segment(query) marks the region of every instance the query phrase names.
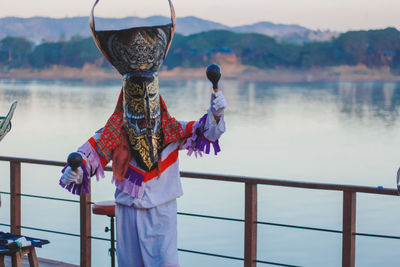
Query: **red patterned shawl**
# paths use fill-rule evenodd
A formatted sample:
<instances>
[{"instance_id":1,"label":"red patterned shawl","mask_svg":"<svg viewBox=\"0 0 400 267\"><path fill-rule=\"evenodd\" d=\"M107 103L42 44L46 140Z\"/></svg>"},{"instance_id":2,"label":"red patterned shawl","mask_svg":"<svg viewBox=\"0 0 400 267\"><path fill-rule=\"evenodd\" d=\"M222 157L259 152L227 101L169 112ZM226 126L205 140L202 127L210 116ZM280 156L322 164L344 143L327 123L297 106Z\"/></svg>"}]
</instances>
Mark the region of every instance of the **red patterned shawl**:
<instances>
[{"instance_id":1,"label":"red patterned shawl","mask_svg":"<svg viewBox=\"0 0 400 267\"><path fill-rule=\"evenodd\" d=\"M122 89L114 112L108 120L102 132L100 137L97 141L98 152L107 158L112 158L113 162L113 170L114 178L118 181L123 181L130 161L131 161L131 154L127 137L123 127L123 92ZM161 120L164 139L164 145L177 141L186 137L184 129L178 121L168 113L167 106L160 95Z\"/></svg>"}]
</instances>

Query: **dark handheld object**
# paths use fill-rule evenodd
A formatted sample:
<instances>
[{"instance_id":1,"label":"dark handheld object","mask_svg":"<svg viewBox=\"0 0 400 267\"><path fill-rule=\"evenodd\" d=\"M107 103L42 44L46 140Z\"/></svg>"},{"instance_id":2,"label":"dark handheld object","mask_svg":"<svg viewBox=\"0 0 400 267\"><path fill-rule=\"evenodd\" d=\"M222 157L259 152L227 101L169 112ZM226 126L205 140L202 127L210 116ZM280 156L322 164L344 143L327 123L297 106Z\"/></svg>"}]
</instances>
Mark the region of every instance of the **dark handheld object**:
<instances>
[{"instance_id":1,"label":"dark handheld object","mask_svg":"<svg viewBox=\"0 0 400 267\"><path fill-rule=\"evenodd\" d=\"M78 152L74 152L70 154L69 155L67 161L68 165L74 170L75 170L79 167L80 167L83 161L82 157Z\"/></svg>"},{"instance_id":2,"label":"dark handheld object","mask_svg":"<svg viewBox=\"0 0 400 267\"><path fill-rule=\"evenodd\" d=\"M17 242L13 242L6 244L3 246L7 249L13 250L15 249L19 249L21 247L21 243Z\"/></svg>"},{"instance_id":3,"label":"dark handheld object","mask_svg":"<svg viewBox=\"0 0 400 267\"><path fill-rule=\"evenodd\" d=\"M219 66L215 64L212 64L208 66L206 72L207 77L211 82L213 85L214 92L218 90L218 83L221 77L221 70Z\"/></svg>"}]
</instances>

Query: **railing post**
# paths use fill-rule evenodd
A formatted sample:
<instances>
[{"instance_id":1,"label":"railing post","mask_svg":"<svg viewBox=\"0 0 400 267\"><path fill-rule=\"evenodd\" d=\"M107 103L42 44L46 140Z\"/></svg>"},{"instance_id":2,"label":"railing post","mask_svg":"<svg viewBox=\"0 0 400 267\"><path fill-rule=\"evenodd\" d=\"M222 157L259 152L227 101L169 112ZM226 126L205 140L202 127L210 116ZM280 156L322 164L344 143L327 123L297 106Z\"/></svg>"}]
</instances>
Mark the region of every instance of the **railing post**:
<instances>
[{"instance_id":1,"label":"railing post","mask_svg":"<svg viewBox=\"0 0 400 267\"><path fill-rule=\"evenodd\" d=\"M244 267L256 267L257 251L257 184L245 183L245 225L244 248Z\"/></svg>"},{"instance_id":2,"label":"railing post","mask_svg":"<svg viewBox=\"0 0 400 267\"><path fill-rule=\"evenodd\" d=\"M356 193L352 192L344 191L343 194L343 218L342 249L342 267L355 267L355 244L356 222Z\"/></svg>"},{"instance_id":3,"label":"railing post","mask_svg":"<svg viewBox=\"0 0 400 267\"><path fill-rule=\"evenodd\" d=\"M80 241L81 245L80 264L81 267L91 267L91 202L91 195L83 193L80 197ZM89 191L91 186L89 180Z\"/></svg>"},{"instance_id":4,"label":"railing post","mask_svg":"<svg viewBox=\"0 0 400 267\"><path fill-rule=\"evenodd\" d=\"M15 161L10 161L10 190L11 196L10 205L11 233L17 235L21 235L21 194L21 162Z\"/></svg>"}]
</instances>

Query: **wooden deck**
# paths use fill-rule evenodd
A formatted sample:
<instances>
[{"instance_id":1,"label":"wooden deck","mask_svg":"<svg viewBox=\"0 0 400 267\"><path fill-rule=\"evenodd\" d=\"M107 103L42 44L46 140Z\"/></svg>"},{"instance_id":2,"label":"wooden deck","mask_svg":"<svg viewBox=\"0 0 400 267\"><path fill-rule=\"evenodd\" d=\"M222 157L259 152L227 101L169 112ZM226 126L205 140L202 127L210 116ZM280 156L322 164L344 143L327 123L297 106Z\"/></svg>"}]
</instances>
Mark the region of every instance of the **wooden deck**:
<instances>
[{"instance_id":1,"label":"wooden deck","mask_svg":"<svg viewBox=\"0 0 400 267\"><path fill-rule=\"evenodd\" d=\"M75 265L57 261L50 260L46 259L38 258L39 264L40 267L79 267L79 265ZM6 256L5 259L5 267L10 267L12 266L11 261L11 257ZM23 257L22 263L22 267L29 267L28 257Z\"/></svg>"}]
</instances>

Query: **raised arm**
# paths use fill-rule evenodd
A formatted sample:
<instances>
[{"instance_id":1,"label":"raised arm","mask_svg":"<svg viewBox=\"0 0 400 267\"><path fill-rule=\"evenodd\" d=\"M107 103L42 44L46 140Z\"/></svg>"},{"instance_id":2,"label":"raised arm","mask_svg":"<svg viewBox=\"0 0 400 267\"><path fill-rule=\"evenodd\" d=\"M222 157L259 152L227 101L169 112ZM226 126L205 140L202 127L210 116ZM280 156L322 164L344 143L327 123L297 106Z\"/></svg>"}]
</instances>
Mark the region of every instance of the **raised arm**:
<instances>
[{"instance_id":1,"label":"raised arm","mask_svg":"<svg viewBox=\"0 0 400 267\"><path fill-rule=\"evenodd\" d=\"M191 136L187 139L182 148L188 150L188 155L191 155L193 152L197 157L198 153L201 156L203 152L209 154L211 149L211 145L213 146L215 155L220 151L219 141L218 141L222 134L226 131L224 117L224 111L227 105L222 91L218 91L211 94L210 108L204 116L197 121L191 124Z\"/></svg>"}]
</instances>

